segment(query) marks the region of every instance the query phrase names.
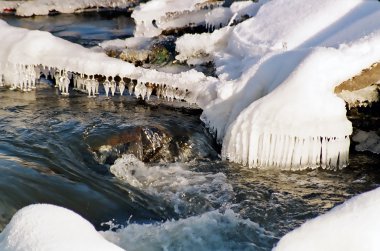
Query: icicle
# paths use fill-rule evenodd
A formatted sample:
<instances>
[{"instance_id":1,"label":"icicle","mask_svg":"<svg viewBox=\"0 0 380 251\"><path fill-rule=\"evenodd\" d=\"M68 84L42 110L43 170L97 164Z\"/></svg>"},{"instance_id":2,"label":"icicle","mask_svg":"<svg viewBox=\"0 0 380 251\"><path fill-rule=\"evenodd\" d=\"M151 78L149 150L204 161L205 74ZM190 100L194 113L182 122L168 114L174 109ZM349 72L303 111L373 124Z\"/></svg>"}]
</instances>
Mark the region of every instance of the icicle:
<instances>
[{"instance_id":1,"label":"icicle","mask_svg":"<svg viewBox=\"0 0 380 251\"><path fill-rule=\"evenodd\" d=\"M147 83L147 89L146 87L147 91L146 96L147 96L147 100L150 100L150 97L153 91L153 84L149 83Z\"/></svg>"},{"instance_id":2,"label":"icicle","mask_svg":"<svg viewBox=\"0 0 380 251\"><path fill-rule=\"evenodd\" d=\"M113 77L110 82L110 87L112 95L113 97L116 91L116 82Z\"/></svg>"},{"instance_id":3,"label":"icicle","mask_svg":"<svg viewBox=\"0 0 380 251\"><path fill-rule=\"evenodd\" d=\"M107 78L103 83L106 94L107 98L108 97L110 89L110 83Z\"/></svg>"},{"instance_id":4,"label":"icicle","mask_svg":"<svg viewBox=\"0 0 380 251\"><path fill-rule=\"evenodd\" d=\"M125 88L125 83L122 78L119 83L119 86L120 96L124 96L123 95Z\"/></svg>"},{"instance_id":5,"label":"icicle","mask_svg":"<svg viewBox=\"0 0 380 251\"><path fill-rule=\"evenodd\" d=\"M87 78L84 82L84 83L88 97L92 97L92 93L91 95L92 91L91 89L92 83L91 85L92 81L92 76L87 76Z\"/></svg>"},{"instance_id":6,"label":"icicle","mask_svg":"<svg viewBox=\"0 0 380 251\"><path fill-rule=\"evenodd\" d=\"M160 85L158 85L156 91L156 95L158 99L162 96L162 86Z\"/></svg>"},{"instance_id":7,"label":"icicle","mask_svg":"<svg viewBox=\"0 0 380 251\"><path fill-rule=\"evenodd\" d=\"M128 83L128 89L129 95L133 95L134 85L132 81Z\"/></svg>"}]
</instances>

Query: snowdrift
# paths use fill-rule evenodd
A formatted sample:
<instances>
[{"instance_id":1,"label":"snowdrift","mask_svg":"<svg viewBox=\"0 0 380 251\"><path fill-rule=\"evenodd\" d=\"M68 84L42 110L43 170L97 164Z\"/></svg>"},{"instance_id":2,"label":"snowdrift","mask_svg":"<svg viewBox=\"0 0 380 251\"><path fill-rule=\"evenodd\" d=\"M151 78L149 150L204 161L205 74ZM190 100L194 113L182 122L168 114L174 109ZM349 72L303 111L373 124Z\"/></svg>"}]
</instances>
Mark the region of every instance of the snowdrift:
<instances>
[{"instance_id":1,"label":"snowdrift","mask_svg":"<svg viewBox=\"0 0 380 251\"><path fill-rule=\"evenodd\" d=\"M83 77L86 82L84 75L91 76L96 74L105 76L109 79L114 79L117 75L121 78L127 78L131 81L132 89L137 96L149 98L147 94L149 90L149 85L161 89L162 96L171 99L175 98L184 99L191 103L203 103L210 99L209 95L212 95L212 91L208 91L216 80L194 70L177 74L173 74L144 69L122 61L117 59L111 58L102 53L95 52L78 45L56 37L47 32L37 31L31 31L24 29L11 27L5 22L0 20L0 36L3 38L0 47L0 83L10 86L14 89L19 88L25 90L24 86L32 87L36 76L42 71L53 76L58 71L61 77L67 77L67 72L71 72ZM132 84L132 80L137 81Z\"/></svg>"}]
</instances>

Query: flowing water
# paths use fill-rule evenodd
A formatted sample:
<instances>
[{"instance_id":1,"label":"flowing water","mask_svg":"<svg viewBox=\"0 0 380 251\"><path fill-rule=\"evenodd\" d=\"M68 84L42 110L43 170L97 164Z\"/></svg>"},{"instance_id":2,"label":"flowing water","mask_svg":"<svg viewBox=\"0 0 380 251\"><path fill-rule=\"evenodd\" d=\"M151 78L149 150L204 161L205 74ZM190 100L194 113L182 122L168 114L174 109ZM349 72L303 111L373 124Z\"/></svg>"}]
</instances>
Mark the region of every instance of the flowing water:
<instances>
[{"instance_id":1,"label":"flowing water","mask_svg":"<svg viewBox=\"0 0 380 251\"><path fill-rule=\"evenodd\" d=\"M218 160L218 148L199 119L199 111L156 105L157 101L145 103L128 96L108 98L102 97L93 99L76 93L68 97L59 96L51 85L42 82L35 92L23 93L0 89L0 229L4 228L16 210L33 203L50 203L71 209L88 219L109 240L129 250L270 250L279 238L307 220L315 217L355 195L380 186L380 161L377 155L351 153L351 166L341 171L333 172L321 170L294 172L249 169ZM5 17L13 24L29 28L40 28L84 45L91 45L103 40L130 35L133 28L130 19L121 15L115 18L92 13L77 15L63 15L48 17L19 19L9 16ZM128 152L129 147L124 147L125 154L110 144L126 139L133 141L135 146L143 143L134 137L145 130L149 132L156 130L172 138L171 147L166 148L149 163L144 163ZM114 147L120 155L108 163L102 157L104 147ZM120 20L128 20L126 25L118 26Z\"/></svg>"}]
</instances>

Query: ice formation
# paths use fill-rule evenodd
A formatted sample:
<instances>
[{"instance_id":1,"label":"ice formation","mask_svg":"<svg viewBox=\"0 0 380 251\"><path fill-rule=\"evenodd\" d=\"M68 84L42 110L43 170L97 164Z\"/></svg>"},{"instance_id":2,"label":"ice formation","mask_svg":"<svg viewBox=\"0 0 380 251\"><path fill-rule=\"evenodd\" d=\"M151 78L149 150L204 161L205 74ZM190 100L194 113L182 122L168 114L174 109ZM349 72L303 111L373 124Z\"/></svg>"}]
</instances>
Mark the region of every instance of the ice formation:
<instances>
[{"instance_id":1,"label":"ice formation","mask_svg":"<svg viewBox=\"0 0 380 251\"><path fill-rule=\"evenodd\" d=\"M64 1L58 0L32 0L30 1L10 1L12 2L4 1L0 1L0 13L9 11L14 10L16 11L16 15L20 16L47 15L52 12L67 13L75 13L83 11L89 8L112 8L127 9L137 4L139 0L68 0Z\"/></svg>"},{"instance_id":2,"label":"ice formation","mask_svg":"<svg viewBox=\"0 0 380 251\"><path fill-rule=\"evenodd\" d=\"M124 81L131 94L137 86L142 99L147 98L151 95L153 87L161 90L161 96L167 99L184 99L191 103L207 103L214 95L212 90L216 80L194 70L177 74L172 74L141 68L117 59L110 58L102 53L98 53L53 36L49 33L40 31L31 31L24 29L12 27L0 19L0 35L3 39L0 48L0 70L2 82L5 86L26 91L34 89L36 80L41 74L54 77L62 94L68 95L68 81L73 78L75 88L84 92L91 96L97 95L99 82L109 81L109 88L105 88L111 95L115 95L117 89L116 77Z\"/></svg>"},{"instance_id":3,"label":"ice formation","mask_svg":"<svg viewBox=\"0 0 380 251\"><path fill-rule=\"evenodd\" d=\"M342 205L336 207L327 213L312 220L308 221L298 228L284 236L280 241L273 251L302 251L306 250L313 251L329 250L340 251L354 251L361 250L372 251L379 250L380 246L380 240L378 236L380 232L380 220L378 213L380 206L380 188L360 195L349 200Z\"/></svg>"},{"instance_id":4,"label":"ice formation","mask_svg":"<svg viewBox=\"0 0 380 251\"><path fill-rule=\"evenodd\" d=\"M206 55L214 61L221 84L217 88L218 97L205 107L202 118L217 135L218 139L223 143L222 156L226 159L253 167L276 167L284 169L296 169L321 167L331 169L344 167L348 161L349 137L353 129L345 114L345 103L332 92L335 86L354 76L380 59L380 23L376 21L380 16L380 5L375 1L292 1L277 0L277 1L262 2L255 16L233 28L226 27L211 34L187 35L177 41L178 60L191 60Z\"/></svg>"},{"instance_id":5,"label":"ice formation","mask_svg":"<svg viewBox=\"0 0 380 251\"><path fill-rule=\"evenodd\" d=\"M360 151L369 151L373 153L380 154L380 138L379 134L375 131L369 131L369 132L358 130L360 131L357 131L353 137L352 136L353 141L359 143L355 146L355 150Z\"/></svg>"},{"instance_id":6,"label":"ice formation","mask_svg":"<svg viewBox=\"0 0 380 251\"><path fill-rule=\"evenodd\" d=\"M43 204L36 204L24 208L20 210L15 214L10 222L0 234L0 250L5 251L32 251L30 250L46 251L89 250L98 251L121 251L122 249L103 238L88 221L72 211L67 209L51 205Z\"/></svg>"},{"instance_id":7,"label":"ice formation","mask_svg":"<svg viewBox=\"0 0 380 251\"><path fill-rule=\"evenodd\" d=\"M160 35L162 31L171 29L187 27L188 26L204 26L211 30L212 30L226 26L234 14L240 18L245 15L252 16L255 12L255 4L251 1L245 1L233 3L230 7L222 7L224 1L189 0L174 1L169 0L152 0L137 7L131 15L135 19L136 25L135 37L151 37Z\"/></svg>"}]
</instances>

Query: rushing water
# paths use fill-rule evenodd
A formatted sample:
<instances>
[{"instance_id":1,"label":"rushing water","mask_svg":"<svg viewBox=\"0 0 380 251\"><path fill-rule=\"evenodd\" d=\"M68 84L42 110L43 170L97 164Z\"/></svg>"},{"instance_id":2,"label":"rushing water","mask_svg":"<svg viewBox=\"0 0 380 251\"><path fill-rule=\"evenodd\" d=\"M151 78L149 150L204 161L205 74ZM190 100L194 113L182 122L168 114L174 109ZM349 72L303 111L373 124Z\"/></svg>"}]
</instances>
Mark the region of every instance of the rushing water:
<instances>
[{"instance_id":1,"label":"rushing water","mask_svg":"<svg viewBox=\"0 0 380 251\"><path fill-rule=\"evenodd\" d=\"M0 89L0 230L4 227L17 210L32 203L50 203L72 209L90 221L109 240L129 250L270 250L280 237L309 219L315 217L355 195L372 189L380 185L379 158L369 154L351 153L351 166L341 171L333 172L321 170L294 172L249 169L218 160L216 146L199 119L199 113L140 101L128 96L109 98L101 97L94 99L78 94L67 97L59 96L52 86L41 83L35 92L23 93ZM23 19L8 17L12 24L34 28L42 28L68 39L77 31L75 41L89 46L105 39L128 36L132 28L126 25L121 33L114 33L118 18L129 19L121 16L115 19L95 14L85 14ZM127 135L132 138L137 128L154 126L160 128L176 140L177 148L170 148L164 153L179 156L168 163L164 157L151 163L143 163L131 155L120 156L113 165L103 163L95 152L100 146L109 144L109 138Z\"/></svg>"}]
</instances>

